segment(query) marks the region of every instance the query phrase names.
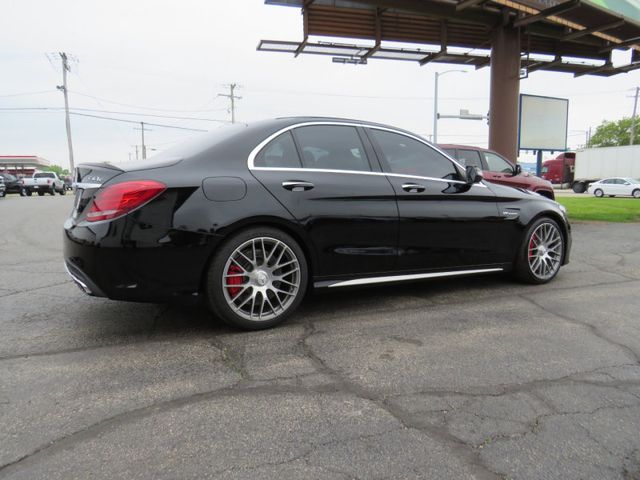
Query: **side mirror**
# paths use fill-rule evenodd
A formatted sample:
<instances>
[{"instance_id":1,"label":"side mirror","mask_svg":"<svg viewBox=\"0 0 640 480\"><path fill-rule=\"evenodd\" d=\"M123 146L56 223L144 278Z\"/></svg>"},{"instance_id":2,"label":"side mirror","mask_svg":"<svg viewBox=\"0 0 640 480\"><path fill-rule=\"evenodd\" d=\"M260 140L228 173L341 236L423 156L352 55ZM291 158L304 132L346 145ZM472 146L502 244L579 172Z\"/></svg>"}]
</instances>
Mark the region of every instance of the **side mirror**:
<instances>
[{"instance_id":1,"label":"side mirror","mask_svg":"<svg viewBox=\"0 0 640 480\"><path fill-rule=\"evenodd\" d=\"M466 176L466 180L467 184L471 185L472 184L479 183L483 178L481 171L477 167L469 165L465 167Z\"/></svg>"},{"instance_id":2,"label":"side mirror","mask_svg":"<svg viewBox=\"0 0 640 480\"><path fill-rule=\"evenodd\" d=\"M520 164L515 164L513 171L513 176L516 176L522 173L522 168Z\"/></svg>"}]
</instances>

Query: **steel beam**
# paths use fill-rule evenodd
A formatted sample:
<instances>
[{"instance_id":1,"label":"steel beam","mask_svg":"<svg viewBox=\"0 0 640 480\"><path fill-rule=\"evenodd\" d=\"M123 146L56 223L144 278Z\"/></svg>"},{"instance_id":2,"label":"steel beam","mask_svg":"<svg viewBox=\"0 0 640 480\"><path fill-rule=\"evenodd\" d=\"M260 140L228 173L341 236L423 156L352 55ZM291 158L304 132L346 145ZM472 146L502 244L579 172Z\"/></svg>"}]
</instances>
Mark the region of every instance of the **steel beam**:
<instances>
[{"instance_id":1,"label":"steel beam","mask_svg":"<svg viewBox=\"0 0 640 480\"><path fill-rule=\"evenodd\" d=\"M573 32L568 34L561 38L562 41L572 41L587 35L608 30L619 27L625 24L625 20L622 19L617 21L602 25L584 29L585 30L577 30Z\"/></svg>"},{"instance_id":2,"label":"steel beam","mask_svg":"<svg viewBox=\"0 0 640 480\"><path fill-rule=\"evenodd\" d=\"M461 11L467 8L479 5L483 3L488 0L463 0L456 4L456 11Z\"/></svg>"},{"instance_id":3,"label":"steel beam","mask_svg":"<svg viewBox=\"0 0 640 480\"><path fill-rule=\"evenodd\" d=\"M631 46L636 44L640 44L640 37L635 37L616 44L611 44L607 46L600 49L599 52L601 53L610 52L610 50L627 48Z\"/></svg>"},{"instance_id":4,"label":"steel beam","mask_svg":"<svg viewBox=\"0 0 640 480\"><path fill-rule=\"evenodd\" d=\"M521 27L545 19L550 16L556 15L562 13L572 10L580 6L581 0L570 0L570 1L561 3L552 7L543 10L536 14L523 17L514 21L513 26L516 27Z\"/></svg>"}]
</instances>

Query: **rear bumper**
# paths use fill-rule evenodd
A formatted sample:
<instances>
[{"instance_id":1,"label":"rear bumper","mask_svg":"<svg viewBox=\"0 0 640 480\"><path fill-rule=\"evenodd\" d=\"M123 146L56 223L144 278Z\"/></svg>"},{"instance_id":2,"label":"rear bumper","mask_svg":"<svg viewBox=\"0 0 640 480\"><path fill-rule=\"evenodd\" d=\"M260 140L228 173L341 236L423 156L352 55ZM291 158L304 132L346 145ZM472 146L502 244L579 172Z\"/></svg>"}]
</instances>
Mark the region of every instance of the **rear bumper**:
<instances>
[{"instance_id":1,"label":"rear bumper","mask_svg":"<svg viewBox=\"0 0 640 480\"><path fill-rule=\"evenodd\" d=\"M103 297L107 297L93 282L85 273L73 264L68 261L64 261L65 269L68 274L80 289L85 293L92 296Z\"/></svg>"},{"instance_id":2,"label":"rear bumper","mask_svg":"<svg viewBox=\"0 0 640 480\"><path fill-rule=\"evenodd\" d=\"M124 216L116 221L93 225L74 225L69 220L65 225L63 244L65 268L76 284L88 295L126 301L153 302L163 303L175 301L191 303L197 301L208 260L218 240L218 236L170 230L161 233L155 228L134 221Z\"/></svg>"}]
</instances>

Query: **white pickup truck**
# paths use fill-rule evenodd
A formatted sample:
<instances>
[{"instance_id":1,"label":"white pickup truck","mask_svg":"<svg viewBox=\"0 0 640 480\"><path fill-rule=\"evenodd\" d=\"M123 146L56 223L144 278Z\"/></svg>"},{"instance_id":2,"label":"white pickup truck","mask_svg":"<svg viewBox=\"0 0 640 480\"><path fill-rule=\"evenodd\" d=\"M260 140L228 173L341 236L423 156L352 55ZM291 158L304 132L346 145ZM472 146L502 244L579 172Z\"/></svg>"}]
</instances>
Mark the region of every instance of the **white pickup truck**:
<instances>
[{"instance_id":1,"label":"white pickup truck","mask_svg":"<svg viewBox=\"0 0 640 480\"><path fill-rule=\"evenodd\" d=\"M31 178L22 178L22 184L27 195L31 196L33 192L37 192L39 196L43 196L46 192L54 196L56 192L63 196L66 192L64 181L60 179L56 173L52 172L35 172Z\"/></svg>"}]
</instances>

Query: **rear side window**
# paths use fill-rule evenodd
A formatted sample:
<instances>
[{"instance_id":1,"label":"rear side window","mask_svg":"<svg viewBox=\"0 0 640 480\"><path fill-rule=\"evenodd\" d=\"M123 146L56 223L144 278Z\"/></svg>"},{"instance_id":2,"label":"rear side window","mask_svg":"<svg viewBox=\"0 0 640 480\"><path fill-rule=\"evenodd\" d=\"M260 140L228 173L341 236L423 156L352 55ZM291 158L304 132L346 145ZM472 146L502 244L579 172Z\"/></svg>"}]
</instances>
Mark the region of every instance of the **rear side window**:
<instances>
[{"instance_id":1,"label":"rear side window","mask_svg":"<svg viewBox=\"0 0 640 480\"><path fill-rule=\"evenodd\" d=\"M479 152L475 150L463 149L459 149L459 153L458 160L465 166L474 166L480 169L483 169L480 157Z\"/></svg>"},{"instance_id":2,"label":"rear side window","mask_svg":"<svg viewBox=\"0 0 640 480\"><path fill-rule=\"evenodd\" d=\"M254 161L254 166L259 167L282 168L301 168L301 164L292 136L290 132L285 132L274 139L265 146L258 154Z\"/></svg>"},{"instance_id":3,"label":"rear side window","mask_svg":"<svg viewBox=\"0 0 640 480\"><path fill-rule=\"evenodd\" d=\"M377 143L382 151L386 165L385 170L391 173L449 179L458 179L457 169L449 159L434 149L412 138L399 134L376 129L369 129L370 134Z\"/></svg>"},{"instance_id":4,"label":"rear side window","mask_svg":"<svg viewBox=\"0 0 640 480\"><path fill-rule=\"evenodd\" d=\"M361 139L355 127L326 125L298 127L293 131L301 149L302 161L305 168L337 170L364 171L371 170Z\"/></svg>"}]
</instances>

